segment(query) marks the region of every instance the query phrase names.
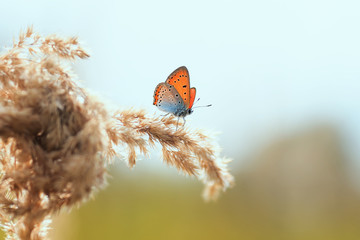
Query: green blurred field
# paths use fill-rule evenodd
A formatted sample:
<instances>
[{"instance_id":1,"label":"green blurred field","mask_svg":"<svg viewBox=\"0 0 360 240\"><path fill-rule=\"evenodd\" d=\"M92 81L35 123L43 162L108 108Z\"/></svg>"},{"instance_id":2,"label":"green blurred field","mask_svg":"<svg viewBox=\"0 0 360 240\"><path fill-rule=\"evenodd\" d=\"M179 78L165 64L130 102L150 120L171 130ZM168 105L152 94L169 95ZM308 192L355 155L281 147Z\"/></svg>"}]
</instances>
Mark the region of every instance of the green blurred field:
<instances>
[{"instance_id":1,"label":"green blurred field","mask_svg":"<svg viewBox=\"0 0 360 240\"><path fill-rule=\"evenodd\" d=\"M66 233L65 239L199 239L205 238L212 239L216 236L222 236L228 239L236 239L241 229L236 215L243 215L242 210L238 208L234 211L231 201L235 192L224 197L221 202L205 204L200 195L203 186L195 180L181 176L174 177L164 176L156 176L149 174L141 175L134 173L125 177L117 176L110 180L110 185L106 190L98 194L95 201L90 201L78 210L73 211L70 216L63 216L58 219L55 224L59 223L63 229L57 229L55 233ZM64 239L60 234L56 239ZM175 171L171 172L177 175Z\"/></svg>"},{"instance_id":2,"label":"green blurred field","mask_svg":"<svg viewBox=\"0 0 360 240\"><path fill-rule=\"evenodd\" d=\"M247 187L245 182L241 183L241 176L237 176L237 186L223 195L217 203L204 203L199 195L202 189L201 184L181 176L171 179L167 176L162 176L132 174L125 177L117 176L111 180L108 188L97 195L96 199L89 202L69 215L64 213L54 223L54 239L88 239L171 239L175 240L190 239L273 239L281 240L310 239L331 239L359 239L360 206L358 202L351 206L346 206L339 202L339 209L334 209L323 216L302 216L302 212L287 214L287 206L277 206L278 202L269 203L264 199L256 199L255 194Z\"/></svg>"}]
</instances>

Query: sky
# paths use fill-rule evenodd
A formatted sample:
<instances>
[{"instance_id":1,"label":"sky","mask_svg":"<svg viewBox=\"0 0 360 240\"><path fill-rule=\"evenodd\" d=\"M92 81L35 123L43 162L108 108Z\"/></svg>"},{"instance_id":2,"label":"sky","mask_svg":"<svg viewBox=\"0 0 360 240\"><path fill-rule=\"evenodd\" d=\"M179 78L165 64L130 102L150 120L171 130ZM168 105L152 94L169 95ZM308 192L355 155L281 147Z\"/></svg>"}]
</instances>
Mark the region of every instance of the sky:
<instances>
[{"instance_id":1,"label":"sky","mask_svg":"<svg viewBox=\"0 0 360 240\"><path fill-rule=\"evenodd\" d=\"M360 78L360 2L347 0L337 1L308 0L200 1L108 1L75 1L71 0L55 1L12 1L3 1L0 19L0 48L11 45L14 36L31 24L38 33L65 36L76 35L90 52L91 58L77 63L75 69L88 90L116 108L144 108L151 114L163 114L151 104L155 85L164 81L173 70L184 65L189 69L192 86L197 88L198 105L213 104L210 108L196 109L194 113L187 117L187 127L200 128L219 133L217 137L226 156L245 156L279 135L298 130L314 124L328 124L338 128L348 155L360 166L360 106L359 102Z\"/></svg>"}]
</instances>

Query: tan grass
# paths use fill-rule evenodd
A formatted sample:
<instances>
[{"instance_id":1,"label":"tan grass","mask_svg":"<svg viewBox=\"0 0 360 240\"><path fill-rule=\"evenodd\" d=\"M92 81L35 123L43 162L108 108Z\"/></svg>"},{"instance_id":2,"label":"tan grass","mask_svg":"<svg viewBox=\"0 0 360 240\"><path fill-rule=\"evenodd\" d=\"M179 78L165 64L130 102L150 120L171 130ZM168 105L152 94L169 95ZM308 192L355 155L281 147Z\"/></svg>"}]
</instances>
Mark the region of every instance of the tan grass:
<instances>
[{"instance_id":1,"label":"tan grass","mask_svg":"<svg viewBox=\"0 0 360 240\"><path fill-rule=\"evenodd\" d=\"M232 184L233 180L226 167L228 160L218 157L218 152L210 143L210 138L200 131L191 131L185 128L175 130L176 120L172 117L149 117L143 110L127 110L109 114L104 105L96 100L77 84L76 75L72 72L69 64L75 59L90 57L80 46L76 37L65 39L54 35L44 37L34 33L31 27L25 33L21 33L19 38L10 49L0 55L0 207L0 217L3 229L7 234L7 239L45 239L48 226L52 215L65 207L71 207L85 201L97 190L102 188L106 184L107 166L115 157L125 155L129 167L135 166L138 153L145 154L157 143L161 144L164 162L189 175L196 176L206 184L205 199L215 199L220 190L224 190ZM123 152L122 147L127 147L127 153Z\"/></svg>"}]
</instances>

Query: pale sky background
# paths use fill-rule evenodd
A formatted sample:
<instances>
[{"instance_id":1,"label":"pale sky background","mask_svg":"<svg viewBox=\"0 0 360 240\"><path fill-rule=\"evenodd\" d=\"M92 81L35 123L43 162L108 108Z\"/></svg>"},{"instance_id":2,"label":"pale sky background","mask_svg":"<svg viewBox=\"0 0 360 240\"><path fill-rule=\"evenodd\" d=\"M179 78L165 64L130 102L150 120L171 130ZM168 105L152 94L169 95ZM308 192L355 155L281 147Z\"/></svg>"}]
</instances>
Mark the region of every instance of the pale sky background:
<instances>
[{"instance_id":1,"label":"pale sky background","mask_svg":"<svg viewBox=\"0 0 360 240\"><path fill-rule=\"evenodd\" d=\"M221 133L218 138L226 156L245 156L280 134L297 130L317 122L329 123L339 128L348 154L360 166L360 24L360 1L356 0L306 0L202 1L75 1L71 0L55 1L2 1L0 20L0 46L9 46L21 30L32 24L35 30L43 34L55 33L64 36L77 35L91 53L91 58L76 65L77 71L85 86L115 107L128 107L145 108L149 113L163 114L152 105L153 92L156 85L161 82L177 67L184 65L190 70L191 85L197 88L197 97L201 98L199 105L213 104L212 108L198 109L187 118L187 127L202 128Z\"/></svg>"}]
</instances>

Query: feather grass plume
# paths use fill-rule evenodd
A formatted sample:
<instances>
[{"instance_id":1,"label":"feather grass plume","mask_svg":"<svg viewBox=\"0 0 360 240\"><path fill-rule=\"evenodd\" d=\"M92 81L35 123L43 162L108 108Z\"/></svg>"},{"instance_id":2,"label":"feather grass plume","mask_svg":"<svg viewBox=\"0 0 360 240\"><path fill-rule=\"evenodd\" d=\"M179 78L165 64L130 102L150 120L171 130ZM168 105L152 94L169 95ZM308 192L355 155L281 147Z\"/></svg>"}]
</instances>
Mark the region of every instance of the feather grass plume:
<instances>
[{"instance_id":1,"label":"feather grass plume","mask_svg":"<svg viewBox=\"0 0 360 240\"><path fill-rule=\"evenodd\" d=\"M210 139L203 132L184 129L175 130L176 120L172 117L147 117L144 111L128 110L109 114L104 105L97 101L76 83L76 77L69 65L74 59L90 57L79 44L77 38L63 38L53 35L44 37L34 32L31 27L25 33L21 33L18 40L14 42L13 47L0 55L0 207L0 218L3 230L7 233L7 239L45 239L51 216L62 208L75 206L88 199L95 191L105 186L107 174L106 165L116 156L123 154L121 146L127 147L126 160L130 168L136 164L137 153L145 154L157 143L161 144L164 162L189 175L195 176L202 180L206 186L204 195L207 200L216 198L220 190L224 190L232 184L233 179L226 167L228 160L219 158L218 153L209 143Z\"/></svg>"}]
</instances>

